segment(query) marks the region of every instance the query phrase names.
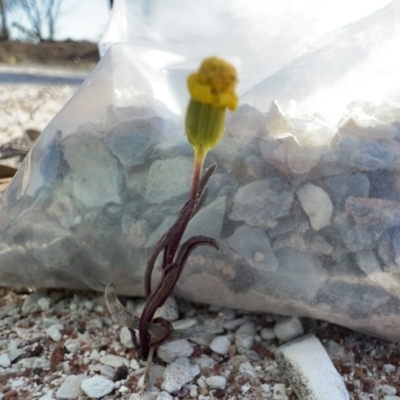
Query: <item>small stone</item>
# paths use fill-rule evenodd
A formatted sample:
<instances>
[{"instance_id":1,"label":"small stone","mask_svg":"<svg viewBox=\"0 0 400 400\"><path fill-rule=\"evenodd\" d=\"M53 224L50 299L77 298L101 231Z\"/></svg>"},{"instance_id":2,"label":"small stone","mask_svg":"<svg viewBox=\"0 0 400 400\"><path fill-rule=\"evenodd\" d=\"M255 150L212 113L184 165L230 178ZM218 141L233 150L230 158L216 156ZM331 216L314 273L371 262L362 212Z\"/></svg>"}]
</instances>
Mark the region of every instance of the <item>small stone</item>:
<instances>
[{"instance_id":1,"label":"small stone","mask_svg":"<svg viewBox=\"0 0 400 400\"><path fill-rule=\"evenodd\" d=\"M157 354L159 358L167 363L171 363L176 359L180 357L189 357L193 354L193 349L188 341L189 340L181 339L183 340L178 340L166 343L159 346L157 350Z\"/></svg>"},{"instance_id":2,"label":"small stone","mask_svg":"<svg viewBox=\"0 0 400 400\"><path fill-rule=\"evenodd\" d=\"M172 322L172 325L175 330L183 330L194 326L197 324L197 320L193 318L186 318L188 319L183 319L175 321Z\"/></svg>"},{"instance_id":3,"label":"small stone","mask_svg":"<svg viewBox=\"0 0 400 400\"><path fill-rule=\"evenodd\" d=\"M260 333L261 338L264 340L271 340L275 338L275 333L273 329L269 328L263 328Z\"/></svg>"},{"instance_id":4,"label":"small stone","mask_svg":"<svg viewBox=\"0 0 400 400\"><path fill-rule=\"evenodd\" d=\"M254 368L251 364L251 363L247 361L248 362L241 363L239 367L239 371L244 375L248 377L253 379L257 377L257 374Z\"/></svg>"},{"instance_id":5,"label":"small stone","mask_svg":"<svg viewBox=\"0 0 400 400\"><path fill-rule=\"evenodd\" d=\"M324 399L349 400L349 395L346 389L342 378L335 368L327 353L319 340L313 335L307 335L279 347L276 354L276 359L280 370L286 377L299 398L304 399Z\"/></svg>"},{"instance_id":6,"label":"small stone","mask_svg":"<svg viewBox=\"0 0 400 400\"><path fill-rule=\"evenodd\" d=\"M176 392L180 390L182 386L188 383L193 380L196 376L200 374L200 370L198 366L190 364L189 358L179 358L167 366L164 373L164 379L161 386L161 389L170 392Z\"/></svg>"},{"instance_id":7,"label":"small stone","mask_svg":"<svg viewBox=\"0 0 400 400\"><path fill-rule=\"evenodd\" d=\"M213 351L219 354L224 355L228 353L228 350L231 343L230 339L225 335L221 335L223 336L217 336L213 338L209 346Z\"/></svg>"},{"instance_id":8,"label":"small stone","mask_svg":"<svg viewBox=\"0 0 400 400\"><path fill-rule=\"evenodd\" d=\"M120 332L120 340L122 344L124 347L129 349L134 348L133 342L132 340L132 336L130 331L127 327L123 327Z\"/></svg>"},{"instance_id":9,"label":"small stone","mask_svg":"<svg viewBox=\"0 0 400 400\"><path fill-rule=\"evenodd\" d=\"M225 389L226 385L226 378L222 376L214 375L216 376L211 376L206 378L205 381L207 385L210 389Z\"/></svg>"},{"instance_id":10,"label":"small stone","mask_svg":"<svg viewBox=\"0 0 400 400\"><path fill-rule=\"evenodd\" d=\"M285 318L277 322L274 327L274 333L278 339L285 342L293 339L303 334L303 328L301 323L299 319L295 317Z\"/></svg>"},{"instance_id":11,"label":"small stone","mask_svg":"<svg viewBox=\"0 0 400 400\"><path fill-rule=\"evenodd\" d=\"M400 397L399 396L385 395L383 399L384 400L400 400Z\"/></svg>"},{"instance_id":12,"label":"small stone","mask_svg":"<svg viewBox=\"0 0 400 400\"><path fill-rule=\"evenodd\" d=\"M241 326L246 320L243 318L235 318L237 319L230 320L224 322L224 328L228 330L235 330Z\"/></svg>"},{"instance_id":13,"label":"small stone","mask_svg":"<svg viewBox=\"0 0 400 400\"><path fill-rule=\"evenodd\" d=\"M396 395L397 391L396 388L390 385L384 384L385 385L380 385L379 387L382 392L387 395Z\"/></svg>"},{"instance_id":14,"label":"small stone","mask_svg":"<svg viewBox=\"0 0 400 400\"><path fill-rule=\"evenodd\" d=\"M235 343L237 350L239 354L244 354L253 346L254 342L254 337L256 332L255 323L250 321L246 321L243 325L242 324L236 332L235 337Z\"/></svg>"},{"instance_id":15,"label":"small stone","mask_svg":"<svg viewBox=\"0 0 400 400\"><path fill-rule=\"evenodd\" d=\"M86 379L82 381L81 386L82 390L91 398L100 398L111 393L114 389L114 383L107 379L102 376L97 375L93 377Z\"/></svg>"},{"instance_id":16,"label":"small stone","mask_svg":"<svg viewBox=\"0 0 400 400\"><path fill-rule=\"evenodd\" d=\"M46 330L47 335L54 341L57 342L61 340L62 338L62 334L60 330L61 329L63 329L63 326L59 324L54 324L56 325L52 325L48 328Z\"/></svg>"},{"instance_id":17,"label":"small stone","mask_svg":"<svg viewBox=\"0 0 400 400\"><path fill-rule=\"evenodd\" d=\"M157 400L173 400L173 396L172 396L168 393L164 391L163 391L157 396Z\"/></svg>"},{"instance_id":18,"label":"small stone","mask_svg":"<svg viewBox=\"0 0 400 400\"><path fill-rule=\"evenodd\" d=\"M273 400L285 400L286 396L285 384L275 383L273 389Z\"/></svg>"},{"instance_id":19,"label":"small stone","mask_svg":"<svg viewBox=\"0 0 400 400\"><path fill-rule=\"evenodd\" d=\"M108 377L113 378L115 374L115 369L108 365L101 365L100 371L101 375L107 376Z\"/></svg>"},{"instance_id":20,"label":"small stone","mask_svg":"<svg viewBox=\"0 0 400 400\"><path fill-rule=\"evenodd\" d=\"M40 294L35 292L36 293L32 293L26 297L21 308L22 313L26 315L35 310L35 309L39 309L39 307L37 303L39 299L40 298L41 298Z\"/></svg>"},{"instance_id":21,"label":"small stone","mask_svg":"<svg viewBox=\"0 0 400 400\"><path fill-rule=\"evenodd\" d=\"M232 236L227 239L227 243L234 251L248 262L254 268L261 271L273 271L277 269L279 265L279 262L272 250L269 239L264 230L251 228L242 225L241 227L237 228Z\"/></svg>"},{"instance_id":22,"label":"small stone","mask_svg":"<svg viewBox=\"0 0 400 400\"><path fill-rule=\"evenodd\" d=\"M342 174L332 177L326 178L322 180L322 185L324 189L329 195L334 207L338 211L343 211L347 198L352 196L355 197L367 198L369 193L370 186L370 182L366 174L362 173L357 173L353 174Z\"/></svg>"},{"instance_id":23,"label":"small stone","mask_svg":"<svg viewBox=\"0 0 400 400\"><path fill-rule=\"evenodd\" d=\"M244 221L250 226L262 228L268 228L276 225L275 219L288 215L294 199L293 193L294 189L290 186L277 178L266 180L256 181L241 187L235 194L233 207L229 218L236 221Z\"/></svg>"},{"instance_id":24,"label":"small stone","mask_svg":"<svg viewBox=\"0 0 400 400\"><path fill-rule=\"evenodd\" d=\"M129 362L125 357L113 355L114 354L108 354L110 355L105 355L100 358L100 362L103 364L111 366L111 367L118 368L124 365L129 368Z\"/></svg>"},{"instance_id":25,"label":"small stone","mask_svg":"<svg viewBox=\"0 0 400 400\"><path fill-rule=\"evenodd\" d=\"M269 384L263 384L262 383L261 388L265 393L269 394L271 391L271 385Z\"/></svg>"},{"instance_id":26,"label":"small stone","mask_svg":"<svg viewBox=\"0 0 400 400\"><path fill-rule=\"evenodd\" d=\"M9 356L11 361L12 362L17 359L20 355L24 353L24 350L18 348L18 342L15 340L11 340L8 345Z\"/></svg>"},{"instance_id":27,"label":"small stone","mask_svg":"<svg viewBox=\"0 0 400 400\"><path fill-rule=\"evenodd\" d=\"M137 370L140 368L140 364L139 363L136 359L132 359L130 362L130 368L136 371Z\"/></svg>"},{"instance_id":28,"label":"small stone","mask_svg":"<svg viewBox=\"0 0 400 400\"><path fill-rule=\"evenodd\" d=\"M311 226L317 231L330 224L330 220L332 215L333 210L333 206L328 194L324 190L317 186L308 183L297 190L297 195L303 208L305 212L308 216L310 221Z\"/></svg>"},{"instance_id":29,"label":"small stone","mask_svg":"<svg viewBox=\"0 0 400 400\"><path fill-rule=\"evenodd\" d=\"M8 368L11 364L11 361L8 353L2 353L4 354L0 355L0 366L4 368Z\"/></svg>"},{"instance_id":30,"label":"small stone","mask_svg":"<svg viewBox=\"0 0 400 400\"><path fill-rule=\"evenodd\" d=\"M154 161L149 170L145 197L148 202L152 204L158 204L186 194L189 189L192 176L192 162L189 158L183 157L178 157L170 159Z\"/></svg>"},{"instance_id":31,"label":"small stone","mask_svg":"<svg viewBox=\"0 0 400 400\"><path fill-rule=\"evenodd\" d=\"M244 394L248 392L251 388L252 387L248 384L245 384L240 387L242 393Z\"/></svg>"},{"instance_id":32,"label":"small stone","mask_svg":"<svg viewBox=\"0 0 400 400\"><path fill-rule=\"evenodd\" d=\"M173 296L169 296L165 302L162 306L158 308L155 314L155 318L160 317L165 319L171 322L177 320L179 317L179 309L176 301ZM137 305L134 311L134 315L140 318L144 309L145 303L144 301L140 301Z\"/></svg>"},{"instance_id":33,"label":"small stone","mask_svg":"<svg viewBox=\"0 0 400 400\"><path fill-rule=\"evenodd\" d=\"M39 400L54 400L54 390L52 389L50 389L46 394L39 398Z\"/></svg>"},{"instance_id":34,"label":"small stone","mask_svg":"<svg viewBox=\"0 0 400 400\"><path fill-rule=\"evenodd\" d=\"M68 340L64 343L64 347L71 353L76 353L78 350L79 352L80 346L81 346L79 341L78 340L70 339L66 339Z\"/></svg>"},{"instance_id":35,"label":"small stone","mask_svg":"<svg viewBox=\"0 0 400 400\"><path fill-rule=\"evenodd\" d=\"M99 352L95 349L93 349L89 357L91 360L98 361L100 360L100 356Z\"/></svg>"},{"instance_id":36,"label":"small stone","mask_svg":"<svg viewBox=\"0 0 400 400\"><path fill-rule=\"evenodd\" d=\"M69 400L78 398L82 394L81 385L82 381L88 378L86 375L72 375L67 377L58 390L56 394L56 398L62 400Z\"/></svg>"},{"instance_id":37,"label":"small stone","mask_svg":"<svg viewBox=\"0 0 400 400\"><path fill-rule=\"evenodd\" d=\"M51 302L51 300L47 297L41 297L37 302L37 303L42 311L46 311L49 310Z\"/></svg>"},{"instance_id":38,"label":"small stone","mask_svg":"<svg viewBox=\"0 0 400 400\"><path fill-rule=\"evenodd\" d=\"M393 364L384 364L383 366L383 370L388 373L390 373L395 372L396 368Z\"/></svg>"},{"instance_id":39,"label":"small stone","mask_svg":"<svg viewBox=\"0 0 400 400\"><path fill-rule=\"evenodd\" d=\"M124 394L124 393L128 393L130 390L129 388L123 385L117 390L121 393Z\"/></svg>"}]
</instances>

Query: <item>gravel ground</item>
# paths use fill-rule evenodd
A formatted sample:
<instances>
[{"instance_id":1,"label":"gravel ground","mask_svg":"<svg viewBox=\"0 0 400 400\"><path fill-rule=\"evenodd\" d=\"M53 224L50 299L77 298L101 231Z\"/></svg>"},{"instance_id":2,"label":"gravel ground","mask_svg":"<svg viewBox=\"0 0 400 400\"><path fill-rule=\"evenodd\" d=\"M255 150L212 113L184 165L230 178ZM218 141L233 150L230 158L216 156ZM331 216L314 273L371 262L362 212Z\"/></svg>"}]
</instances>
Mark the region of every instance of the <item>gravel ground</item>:
<instances>
[{"instance_id":1,"label":"gravel ground","mask_svg":"<svg viewBox=\"0 0 400 400\"><path fill-rule=\"evenodd\" d=\"M352 399L376 399L395 400L400 392L399 370L400 352L395 344L365 336L324 322L302 319L300 325L297 319L268 315L258 315L224 308L225 330L217 335L166 345L158 353L152 370L150 387L143 397L150 399L271 399L278 400L298 398L282 373L275 359L275 355L283 341L276 337L287 340L309 332L319 338L341 376ZM0 399L40 399L45 400L70 398L139 399L144 365L133 348L129 331L113 323L101 294L90 292L75 292L59 290L34 292L3 289L0 306ZM215 317L218 308L191 304L185 301L171 299L161 314L171 320L179 318L174 327L190 326L197 319L202 320ZM182 366L189 375L181 381L166 382L168 373ZM143 306L142 299L125 299L126 306L137 314Z\"/></svg>"}]
</instances>

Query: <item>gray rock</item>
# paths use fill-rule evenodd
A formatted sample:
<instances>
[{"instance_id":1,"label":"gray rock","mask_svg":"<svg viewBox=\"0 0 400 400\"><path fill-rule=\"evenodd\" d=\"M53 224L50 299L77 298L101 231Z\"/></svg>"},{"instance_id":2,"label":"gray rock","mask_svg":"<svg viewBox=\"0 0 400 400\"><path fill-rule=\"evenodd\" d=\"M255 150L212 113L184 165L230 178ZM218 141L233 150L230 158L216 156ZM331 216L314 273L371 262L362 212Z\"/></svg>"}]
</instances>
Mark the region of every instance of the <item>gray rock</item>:
<instances>
[{"instance_id":1,"label":"gray rock","mask_svg":"<svg viewBox=\"0 0 400 400\"><path fill-rule=\"evenodd\" d=\"M272 250L268 237L263 230L251 228L242 225L241 227L237 228L232 236L227 239L227 242L230 247L243 258L253 267L262 271L273 271L277 269L279 264L278 260Z\"/></svg>"},{"instance_id":2,"label":"gray rock","mask_svg":"<svg viewBox=\"0 0 400 400\"><path fill-rule=\"evenodd\" d=\"M279 261L279 267L276 271L268 272L265 282L266 290L270 291L271 294L280 298L284 297L289 292L292 299L301 299L308 302L313 300L321 287L324 285L328 277L328 272L325 270L317 256L310 253L303 253L293 249L281 249L276 254Z\"/></svg>"},{"instance_id":3,"label":"gray rock","mask_svg":"<svg viewBox=\"0 0 400 400\"><path fill-rule=\"evenodd\" d=\"M183 340L178 340L160 345L157 350L157 354L159 358L167 363L171 363L176 359L180 357L189 357L193 354L193 349L190 344L187 340L181 339Z\"/></svg>"},{"instance_id":4,"label":"gray rock","mask_svg":"<svg viewBox=\"0 0 400 400\"><path fill-rule=\"evenodd\" d=\"M174 216L169 216L164 219L164 220L155 231L154 231L150 234L148 239L144 247L146 248L153 247L161 238L171 227L175 222L178 218Z\"/></svg>"},{"instance_id":5,"label":"gray rock","mask_svg":"<svg viewBox=\"0 0 400 400\"><path fill-rule=\"evenodd\" d=\"M115 158L109 151L104 143L102 136L94 132L87 131L77 134L68 136L64 142L64 157L69 167L68 173L64 179L64 190L83 202L86 207L98 207L110 202L120 203L119 190L121 175L119 169L118 162Z\"/></svg>"},{"instance_id":6,"label":"gray rock","mask_svg":"<svg viewBox=\"0 0 400 400\"><path fill-rule=\"evenodd\" d=\"M86 379L81 383L81 387L85 394L91 398L100 398L109 394L114 390L114 386L113 382L107 379L102 376L97 375L90 378Z\"/></svg>"},{"instance_id":7,"label":"gray rock","mask_svg":"<svg viewBox=\"0 0 400 400\"><path fill-rule=\"evenodd\" d=\"M182 239L182 243L194 236L201 235L213 238L218 240L221 235L222 226L226 207L226 201L225 197L222 197L204 207L192 218L187 227Z\"/></svg>"},{"instance_id":8,"label":"gray rock","mask_svg":"<svg viewBox=\"0 0 400 400\"><path fill-rule=\"evenodd\" d=\"M83 375L74 375L68 376L57 391L56 398L62 400L68 400L75 399L82 395L81 384L88 377L82 374Z\"/></svg>"},{"instance_id":9,"label":"gray rock","mask_svg":"<svg viewBox=\"0 0 400 400\"><path fill-rule=\"evenodd\" d=\"M275 334L274 330L270 328L263 328L260 333L261 338L264 340L271 340L275 338L276 337Z\"/></svg>"},{"instance_id":10,"label":"gray rock","mask_svg":"<svg viewBox=\"0 0 400 400\"><path fill-rule=\"evenodd\" d=\"M155 318L160 317L172 322L179 318L179 309L176 301L173 296L169 296L165 302L162 306L158 308L155 314ZM136 306L134 311L134 315L139 318L142 314L145 305L145 301L140 301Z\"/></svg>"},{"instance_id":11,"label":"gray rock","mask_svg":"<svg viewBox=\"0 0 400 400\"><path fill-rule=\"evenodd\" d=\"M300 320L294 316L290 318L285 318L277 322L274 327L274 332L276 337L281 341L286 342L295 338L303 334L303 327Z\"/></svg>"},{"instance_id":12,"label":"gray rock","mask_svg":"<svg viewBox=\"0 0 400 400\"><path fill-rule=\"evenodd\" d=\"M232 211L229 218L236 221L245 221L248 225L256 227L265 228L271 227L276 225L275 219L288 215L291 206L294 198L293 193L294 189L290 186L277 178L266 180L256 181L242 187L238 190L234 197L234 202Z\"/></svg>"},{"instance_id":13,"label":"gray rock","mask_svg":"<svg viewBox=\"0 0 400 400\"><path fill-rule=\"evenodd\" d=\"M330 224L330 221L333 210L333 206L328 194L324 190L317 186L307 183L297 190L297 195L303 208L305 212L308 216L310 221L311 226L317 231L326 226Z\"/></svg>"},{"instance_id":14,"label":"gray rock","mask_svg":"<svg viewBox=\"0 0 400 400\"><path fill-rule=\"evenodd\" d=\"M289 247L300 251L312 253L322 255L330 255L333 251L333 246L326 241L323 236L320 235L312 230L308 230L305 234L296 233L292 232L278 237L273 245L273 250L277 251L281 249Z\"/></svg>"},{"instance_id":15,"label":"gray rock","mask_svg":"<svg viewBox=\"0 0 400 400\"><path fill-rule=\"evenodd\" d=\"M367 198L369 193L370 186L370 182L366 174L362 173L356 173L354 174L343 174L323 179L321 185L328 194L336 211L343 211L344 209L345 203L348 197L356 197Z\"/></svg>"},{"instance_id":16,"label":"gray rock","mask_svg":"<svg viewBox=\"0 0 400 400\"><path fill-rule=\"evenodd\" d=\"M175 398L172 396L168 393L164 391L163 391L157 396L156 400L172 400Z\"/></svg>"},{"instance_id":17,"label":"gray rock","mask_svg":"<svg viewBox=\"0 0 400 400\"><path fill-rule=\"evenodd\" d=\"M233 114L229 114L226 123L226 128L227 134L236 138L243 140L253 137L260 133L265 133L265 116L260 111L253 107L247 104L243 104Z\"/></svg>"},{"instance_id":18,"label":"gray rock","mask_svg":"<svg viewBox=\"0 0 400 400\"><path fill-rule=\"evenodd\" d=\"M189 193L192 177L193 161L183 157L176 157L176 158L165 160L156 160L151 166L149 172L145 197L148 202L152 204L156 204L164 202L183 195Z\"/></svg>"},{"instance_id":19,"label":"gray rock","mask_svg":"<svg viewBox=\"0 0 400 400\"><path fill-rule=\"evenodd\" d=\"M51 339L56 342L60 341L62 338L62 334L60 330L61 329L63 329L63 326L60 324L53 324L55 325L51 325L48 329L47 327L46 332Z\"/></svg>"},{"instance_id":20,"label":"gray rock","mask_svg":"<svg viewBox=\"0 0 400 400\"><path fill-rule=\"evenodd\" d=\"M396 298L398 295L398 281L393 280L393 276L389 273L382 270L380 263L378 259L373 251L361 251L356 254L357 264L360 268L376 286L381 287L388 291L389 293L393 293Z\"/></svg>"},{"instance_id":21,"label":"gray rock","mask_svg":"<svg viewBox=\"0 0 400 400\"><path fill-rule=\"evenodd\" d=\"M276 356L279 369L284 373L298 397L304 400L320 400L325 399L346 400L350 399L342 378L336 370L324 348L318 339L313 335L308 335L279 347Z\"/></svg>"},{"instance_id":22,"label":"gray rock","mask_svg":"<svg viewBox=\"0 0 400 400\"><path fill-rule=\"evenodd\" d=\"M188 358L181 357L176 360L172 363L167 366L164 373L164 378L161 387L161 389L171 393L179 391L183 386L193 380L196 376L200 374L200 368L196 365L191 364Z\"/></svg>"},{"instance_id":23,"label":"gray rock","mask_svg":"<svg viewBox=\"0 0 400 400\"><path fill-rule=\"evenodd\" d=\"M255 323L251 321L248 321L241 325L235 334L235 342L236 348L239 354L244 354L250 349L251 349L254 343L254 339L256 331Z\"/></svg>"},{"instance_id":24,"label":"gray rock","mask_svg":"<svg viewBox=\"0 0 400 400\"><path fill-rule=\"evenodd\" d=\"M112 378L115 376L115 369L112 367L108 365L101 365L100 370L101 375L103 375Z\"/></svg>"},{"instance_id":25,"label":"gray rock","mask_svg":"<svg viewBox=\"0 0 400 400\"><path fill-rule=\"evenodd\" d=\"M135 120L122 121L113 126L107 136L107 143L111 151L118 159L125 168L127 168L143 164L148 158L149 154L156 144L158 135L155 125L149 119L133 119Z\"/></svg>"},{"instance_id":26,"label":"gray rock","mask_svg":"<svg viewBox=\"0 0 400 400\"><path fill-rule=\"evenodd\" d=\"M186 157L192 159L194 154L192 146L189 143L186 135L176 135L172 137L165 137L161 136L159 141L154 148L152 152L152 158L156 160L164 159L168 159L178 157Z\"/></svg>"},{"instance_id":27,"label":"gray rock","mask_svg":"<svg viewBox=\"0 0 400 400\"><path fill-rule=\"evenodd\" d=\"M346 246L352 251L356 251L372 249L383 233L385 231L400 224L400 203L391 200L377 199L369 199L349 197L346 202L345 207L345 212L339 215L334 219L333 223L339 232Z\"/></svg>"},{"instance_id":28,"label":"gray rock","mask_svg":"<svg viewBox=\"0 0 400 400\"><path fill-rule=\"evenodd\" d=\"M284 217L277 220L277 226L268 229L268 236L273 239L287 233L294 232L299 233L303 233L307 231L310 226L308 218L302 209L300 211L301 205L295 202L292 208L290 216Z\"/></svg>"},{"instance_id":29,"label":"gray rock","mask_svg":"<svg viewBox=\"0 0 400 400\"><path fill-rule=\"evenodd\" d=\"M80 349L81 345L79 341L77 340L71 339L67 339L64 344L64 347L71 353L75 353Z\"/></svg>"}]
</instances>

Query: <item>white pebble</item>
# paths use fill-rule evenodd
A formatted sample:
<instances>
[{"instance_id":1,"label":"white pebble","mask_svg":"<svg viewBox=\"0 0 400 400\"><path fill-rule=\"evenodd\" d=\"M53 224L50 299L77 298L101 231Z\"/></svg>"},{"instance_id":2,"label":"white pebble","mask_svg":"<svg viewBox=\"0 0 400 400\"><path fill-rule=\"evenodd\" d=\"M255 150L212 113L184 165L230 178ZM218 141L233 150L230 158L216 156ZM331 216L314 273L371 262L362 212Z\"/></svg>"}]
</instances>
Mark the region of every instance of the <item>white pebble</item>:
<instances>
[{"instance_id":1,"label":"white pebble","mask_svg":"<svg viewBox=\"0 0 400 400\"><path fill-rule=\"evenodd\" d=\"M90 359L95 361L99 361L100 357L100 356L99 352L95 349L93 349L89 357Z\"/></svg>"},{"instance_id":2,"label":"white pebble","mask_svg":"<svg viewBox=\"0 0 400 400\"><path fill-rule=\"evenodd\" d=\"M228 330L234 330L236 329L243 324L243 323L247 321L243 318L237 318L229 321L225 321L224 324L224 328Z\"/></svg>"},{"instance_id":3,"label":"white pebble","mask_svg":"<svg viewBox=\"0 0 400 400\"><path fill-rule=\"evenodd\" d=\"M383 366L383 370L388 373L390 373L395 372L396 368L393 364L384 364Z\"/></svg>"},{"instance_id":4,"label":"white pebble","mask_svg":"<svg viewBox=\"0 0 400 400\"><path fill-rule=\"evenodd\" d=\"M333 210L333 206L330 197L324 190L317 186L308 183L297 190L297 195L305 212L309 218L311 226L317 231L330 224L330 221Z\"/></svg>"},{"instance_id":5,"label":"white pebble","mask_svg":"<svg viewBox=\"0 0 400 400\"><path fill-rule=\"evenodd\" d=\"M399 396L391 395L385 395L383 399L384 400L400 400L400 397Z\"/></svg>"},{"instance_id":6,"label":"white pebble","mask_svg":"<svg viewBox=\"0 0 400 400\"><path fill-rule=\"evenodd\" d=\"M130 364L130 368L134 370L138 370L140 367L140 366L139 362L135 359L131 359Z\"/></svg>"},{"instance_id":7,"label":"white pebble","mask_svg":"<svg viewBox=\"0 0 400 400\"><path fill-rule=\"evenodd\" d=\"M182 330L185 329L189 328L197 324L197 320L193 318L186 318L188 319L183 319L171 322L174 329Z\"/></svg>"},{"instance_id":8,"label":"white pebble","mask_svg":"<svg viewBox=\"0 0 400 400\"><path fill-rule=\"evenodd\" d=\"M240 326L235 335L235 343L237 350L239 354L244 354L252 347L254 343L254 339L256 330L254 322L248 321Z\"/></svg>"},{"instance_id":9,"label":"white pebble","mask_svg":"<svg viewBox=\"0 0 400 400\"><path fill-rule=\"evenodd\" d=\"M115 374L115 372L114 368L108 365L101 365L100 371L101 375L107 376L108 377L113 378Z\"/></svg>"},{"instance_id":10,"label":"white pebble","mask_svg":"<svg viewBox=\"0 0 400 400\"><path fill-rule=\"evenodd\" d=\"M264 340L271 340L275 338L275 334L273 329L269 328L263 328L260 333L261 338Z\"/></svg>"},{"instance_id":11,"label":"white pebble","mask_svg":"<svg viewBox=\"0 0 400 400\"><path fill-rule=\"evenodd\" d=\"M46 297L41 297L37 302L37 303L42 311L46 311L49 310L51 302L50 298Z\"/></svg>"},{"instance_id":12,"label":"white pebble","mask_svg":"<svg viewBox=\"0 0 400 400\"><path fill-rule=\"evenodd\" d=\"M8 353L5 353L0 356L0 366L4 368L8 368L11 364L11 361Z\"/></svg>"},{"instance_id":13,"label":"white pebble","mask_svg":"<svg viewBox=\"0 0 400 400\"><path fill-rule=\"evenodd\" d=\"M131 390L127 387L123 385L118 389L119 392L123 394L124 393L130 392L128 391Z\"/></svg>"},{"instance_id":14,"label":"white pebble","mask_svg":"<svg viewBox=\"0 0 400 400\"><path fill-rule=\"evenodd\" d=\"M276 352L276 361L281 372L288 380L299 398L305 398L345 400L349 400L349 395L344 384L343 379L337 371L325 349L322 345L318 338L313 335L307 335L285 344L279 347Z\"/></svg>"},{"instance_id":15,"label":"white pebble","mask_svg":"<svg viewBox=\"0 0 400 400\"><path fill-rule=\"evenodd\" d=\"M102 376L98 375L93 377L86 379L81 383L81 387L84 392L91 398L100 398L106 395L111 393L114 389L114 383Z\"/></svg>"},{"instance_id":16,"label":"white pebble","mask_svg":"<svg viewBox=\"0 0 400 400\"><path fill-rule=\"evenodd\" d=\"M173 396L172 396L168 393L164 391L163 391L157 396L156 400L173 400Z\"/></svg>"},{"instance_id":17,"label":"white pebble","mask_svg":"<svg viewBox=\"0 0 400 400\"><path fill-rule=\"evenodd\" d=\"M81 394L81 382L86 379L87 379L87 375L69 375L65 380L57 391L56 396L57 399L64 400L77 399Z\"/></svg>"},{"instance_id":18,"label":"white pebble","mask_svg":"<svg viewBox=\"0 0 400 400\"><path fill-rule=\"evenodd\" d=\"M285 386L284 384L276 383L275 385L274 383L273 394L273 399L276 400L285 400L286 395Z\"/></svg>"},{"instance_id":19,"label":"white pebble","mask_svg":"<svg viewBox=\"0 0 400 400\"><path fill-rule=\"evenodd\" d=\"M123 327L120 332L120 340L123 346L126 348L130 349L134 347L132 339L132 336L130 331L127 327Z\"/></svg>"},{"instance_id":20,"label":"white pebble","mask_svg":"<svg viewBox=\"0 0 400 400\"><path fill-rule=\"evenodd\" d=\"M226 385L226 378L222 376L210 376L205 379L205 381L207 385L210 389L225 389Z\"/></svg>"},{"instance_id":21,"label":"white pebble","mask_svg":"<svg viewBox=\"0 0 400 400\"><path fill-rule=\"evenodd\" d=\"M285 342L293 339L303 334L303 328L301 323L299 319L295 317L290 318L285 318L277 322L274 327L274 333L278 339Z\"/></svg>"},{"instance_id":22,"label":"white pebble","mask_svg":"<svg viewBox=\"0 0 400 400\"><path fill-rule=\"evenodd\" d=\"M76 353L80 348L80 342L77 340L72 339L68 339L64 344L64 347L71 353Z\"/></svg>"},{"instance_id":23,"label":"white pebble","mask_svg":"<svg viewBox=\"0 0 400 400\"><path fill-rule=\"evenodd\" d=\"M61 329L62 329L62 325L58 324L55 324L46 329L46 332L49 337L54 341L57 342L61 340L62 338L62 334L60 330ZM60 327L61 325L61 328Z\"/></svg>"},{"instance_id":24,"label":"white pebble","mask_svg":"<svg viewBox=\"0 0 400 400\"><path fill-rule=\"evenodd\" d=\"M182 386L188 383L194 379L200 372L200 368L196 365L192 365L188 358L182 358L179 358L172 363L167 366L164 373L164 379L161 386L161 389L170 392L176 392L180 390Z\"/></svg>"},{"instance_id":25,"label":"white pebble","mask_svg":"<svg viewBox=\"0 0 400 400\"><path fill-rule=\"evenodd\" d=\"M120 366L124 365L129 368L129 362L125 357L108 354L110 355L105 355L100 358L100 363L105 364L115 368L122 367Z\"/></svg>"},{"instance_id":26,"label":"white pebble","mask_svg":"<svg viewBox=\"0 0 400 400\"><path fill-rule=\"evenodd\" d=\"M389 395L396 395L397 391L395 387L388 385L384 384L386 385L380 385L380 389L384 394Z\"/></svg>"},{"instance_id":27,"label":"white pebble","mask_svg":"<svg viewBox=\"0 0 400 400\"><path fill-rule=\"evenodd\" d=\"M256 378L257 376L257 374L253 366L247 361L248 362L241 363L239 367L239 371L244 375L247 377L252 378Z\"/></svg>"},{"instance_id":28,"label":"white pebble","mask_svg":"<svg viewBox=\"0 0 400 400\"><path fill-rule=\"evenodd\" d=\"M43 396L38 399L40 400L54 400L53 393L54 395L54 391L55 390L51 389L47 391Z\"/></svg>"},{"instance_id":29,"label":"white pebble","mask_svg":"<svg viewBox=\"0 0 400 400\"><path fill-rule=\"evenodd\" d=\"M223 336L217 336L213 338L209 346L213 351L219 354L223 355L227 354L231 342L227 336L225 335L221 335Z\"/></svg>"},{"instance_id":30,"label":"white pebble","mask_svg":"<svg viewBox=\"0 0 400 400\"><path fill-rule=\"evenodd\" d=\"M184 339L180 339L182 340L178 340L160 345L157 350L158 357L167 363L171 363L172 362L179 357L189 357L193 354L193 349L188 341Z\"/></svg>"},{"instance_id":31,"label":"white pebble","mask_svg":"<svg viewBox=\"0 0 400 400\"><path fill-rule=\"evenodd\" d=\"M247 393L251 388L251 386L247 384L245 384L241 386L241 392L243 393Z\"/></svg>"},{"instance_id":32,"label":"white pebble","mask_svg":"<svg viewBox=\"0 0 400 400\"><path fill-rule=\"evenodd\" d=\"M271 392L271 385L269 384L263 384L262 383L261 388L264 392L268 394L269 393Z\"/></svg>"}]
</instances>

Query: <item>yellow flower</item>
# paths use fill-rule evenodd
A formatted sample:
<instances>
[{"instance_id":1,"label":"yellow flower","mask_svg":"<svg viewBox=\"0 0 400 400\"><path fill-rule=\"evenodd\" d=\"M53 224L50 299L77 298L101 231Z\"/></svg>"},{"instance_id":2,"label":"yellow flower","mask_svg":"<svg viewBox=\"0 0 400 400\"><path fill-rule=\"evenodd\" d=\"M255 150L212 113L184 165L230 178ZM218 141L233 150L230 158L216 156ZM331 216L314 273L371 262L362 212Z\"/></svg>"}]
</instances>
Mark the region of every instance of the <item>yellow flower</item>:
<instances>
[{"instance_id":1,"label":"yellow flower","mask_svg":"<svg viewBox=\"0 0 400 400\"><path fill-rule=\"evenodd\" d=\"M237 82L237 76L235 68L227 62L216 57L212 57L204 60L200 67L199 71L190 75L187 82L189 92L191 96L186 115L185 127L188 139L195 151L196 157L199 161L204 159L208 151L218 143L222 139L225 120L226 107L234 112L238 104L238 98L234 90Z\"/></svg>"},{"instance_id":2,"label":"yellow flower","mask_svg":"<svg viewBox=\"0 0 400 400\"><path fill-rule=\"evenodd\" d=\"M201 65L199 71L191 74L188 78L187 84L190 94L193 99L203 103L221 107L226 107L233 111L236 109L238 102L238 98L234 90L237 83L237 76L235 68L230 64L223 60L216 57L212 57L204 60Z\"/></svg>"}]
</instances>

